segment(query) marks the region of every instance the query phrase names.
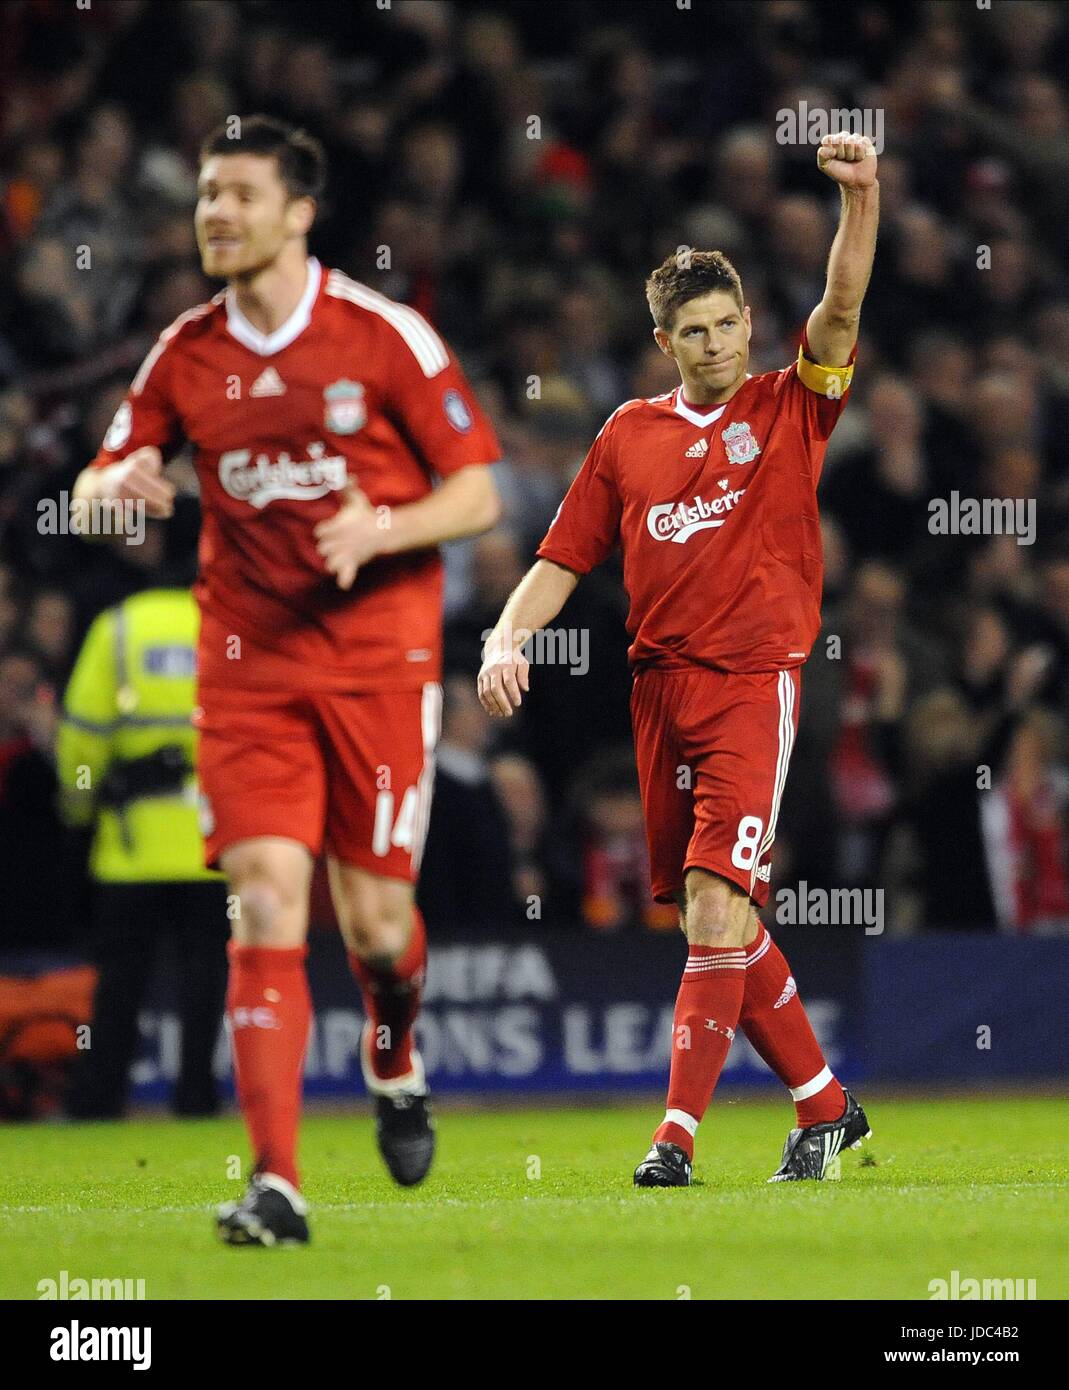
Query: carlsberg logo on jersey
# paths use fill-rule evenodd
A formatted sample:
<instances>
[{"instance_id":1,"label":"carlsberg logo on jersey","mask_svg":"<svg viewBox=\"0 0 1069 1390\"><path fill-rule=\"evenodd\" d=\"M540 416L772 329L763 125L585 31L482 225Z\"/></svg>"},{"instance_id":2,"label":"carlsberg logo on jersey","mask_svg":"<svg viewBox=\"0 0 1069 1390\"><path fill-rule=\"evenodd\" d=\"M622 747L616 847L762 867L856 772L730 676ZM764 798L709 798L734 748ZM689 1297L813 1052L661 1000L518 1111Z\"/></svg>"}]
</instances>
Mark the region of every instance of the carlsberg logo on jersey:
<instances>
[{"instance_id":1,"label":"carlsberg logo on jersey","mask_svg":"<svg viewBox=\"0 0 1069 1390\"><path fill-rule=\"evenodd\" d=\"M727 513L735 506L747 489L743 489L730 490L708 502L697 496L693 499L693 506L684 502L659 504L651 507L647 515L647 529L654 540L666 540L680 544L684 543L699 530L723 526Z\"/></svg>"},{"instance_id":2,"label":"carlsberg logo on jersey","mask_svg":"<svg viewBox=\"0 0 1069 1390\"><path fill-rule=\"evenodd\" d=\"M249 449L227 451L220 456L219 473L222 486L229 495L258 509L277 499L311 500L345 488L347 481L347 467L344 455L325 455L325 445L317 441L308 445L307 460L293 460L288 452L281 452L274 461L264 452L254 458Z\"/></svg>"}]
</instances>

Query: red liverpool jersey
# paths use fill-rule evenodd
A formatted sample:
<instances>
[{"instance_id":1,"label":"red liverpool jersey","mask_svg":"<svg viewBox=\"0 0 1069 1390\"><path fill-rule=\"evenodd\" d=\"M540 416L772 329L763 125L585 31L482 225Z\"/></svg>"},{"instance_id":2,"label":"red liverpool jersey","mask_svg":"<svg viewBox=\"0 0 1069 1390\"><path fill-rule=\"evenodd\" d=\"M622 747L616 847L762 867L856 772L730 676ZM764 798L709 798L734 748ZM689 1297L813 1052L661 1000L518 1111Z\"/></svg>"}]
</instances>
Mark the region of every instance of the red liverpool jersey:
<instances>
[{"instance_id":1,"label":"red liverpool jersey","mask_svg":"<svg viewBox=\"0 0 1069 1390\"><path fill-rule=\"evenodd\" d=\"M809 361L805 338L798 363L780 371L749 377L726 405L692 407L679 387L666 395L624 403L603 426L538 550L539 556L583 574L599 563L620 542L629 607L630 663L676 669L697 663L733 672L765 672L798 666L806 659L819 630L823 566L816 491L828 439L843 407L853 367L824 369Z\"/></svg>"},{"instance_id":2,"label":"red liverpool jersey","mask_svg":"<svg viewBox=\"0 0 1069 1390\"><path fill-rule=\"evenodd\" d=\"M388 509L426 497L435 478L498 459L498 443L449 350L425 318L310 258L306 292L289 320L270 336L260 333L242 315L230 290L180 316L160 337L138 372L93 463L103 467L148 444L169 452L185 439L195 446L203 515L196 593L201 610L199 674L202 685L341 690L416 688L440 677L442 563L435 548L376 558L363 567L350 591L340 590L315 547L314 526L335 513L347 482L358 484L387 524Z\"/></svg>"}]
</instances>

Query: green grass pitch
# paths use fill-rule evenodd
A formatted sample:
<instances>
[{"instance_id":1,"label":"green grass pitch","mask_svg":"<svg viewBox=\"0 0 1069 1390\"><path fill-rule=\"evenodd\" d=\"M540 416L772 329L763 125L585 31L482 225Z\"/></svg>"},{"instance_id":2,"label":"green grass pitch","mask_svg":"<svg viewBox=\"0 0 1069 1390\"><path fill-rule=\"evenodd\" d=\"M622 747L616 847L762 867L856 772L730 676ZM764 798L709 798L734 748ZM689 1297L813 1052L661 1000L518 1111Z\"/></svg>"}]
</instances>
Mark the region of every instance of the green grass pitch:
<instances>
[{"instance_id":1,"label":"green grass pitch","mask_svg":"<svg viewBox=\"0 0 1069 1390\"><path fill-rule=\"evenodd\" d=\"M655 1105L439 1113L439 1158L429 1182L413 1191L394 1188L381 1168L367 1114L310 1114L303 1127L302 1161L314 1232L310 1247L273 1250L224 1248L214 1238L209 1214L215 1202L240 1193L244 1183L226 1178L229 1156L247 1153L238 1118L192 1122L150 1118L119 1124L10 1126L0 1131L0 1297L34 1300L41 1279L143 1278L147 1299L393 1298L662 1299L929 1298L929 1280L952 1277L1035 1279L1038 1299L1069 1297L1069 1268L1064 1247L1069 1099L891 1101L862 1097L875 1130L863 1152L843 1155L840 1181L768 1186L792 1113L789 1104L717 1098L700 1134L693 1188L680 1191L634 1191L629 1180L658 1116Z\"/></svg>"}]
</instances>

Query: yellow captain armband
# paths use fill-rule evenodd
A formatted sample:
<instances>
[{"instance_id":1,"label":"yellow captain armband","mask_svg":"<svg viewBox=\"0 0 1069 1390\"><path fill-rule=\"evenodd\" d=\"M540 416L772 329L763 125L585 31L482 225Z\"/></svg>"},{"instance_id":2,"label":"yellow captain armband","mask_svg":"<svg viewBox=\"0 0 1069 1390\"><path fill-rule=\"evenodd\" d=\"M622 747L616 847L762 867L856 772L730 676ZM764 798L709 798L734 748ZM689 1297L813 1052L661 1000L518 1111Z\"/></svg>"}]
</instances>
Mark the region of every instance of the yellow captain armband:
<instances>
[{"instance_id":1,"label":"yellow captain armband","mask_svg":"<svg viewBox=\"0 0 1069 1390\"><path fill-rule=\"evenodd\" d=\"M839 399L850 386L854 369L853 364L829 367L820 365L805 356L804 351L800 347L798 357L797 374L802 384L810 390L829 399Z\"/></svg>"}]
</instances>

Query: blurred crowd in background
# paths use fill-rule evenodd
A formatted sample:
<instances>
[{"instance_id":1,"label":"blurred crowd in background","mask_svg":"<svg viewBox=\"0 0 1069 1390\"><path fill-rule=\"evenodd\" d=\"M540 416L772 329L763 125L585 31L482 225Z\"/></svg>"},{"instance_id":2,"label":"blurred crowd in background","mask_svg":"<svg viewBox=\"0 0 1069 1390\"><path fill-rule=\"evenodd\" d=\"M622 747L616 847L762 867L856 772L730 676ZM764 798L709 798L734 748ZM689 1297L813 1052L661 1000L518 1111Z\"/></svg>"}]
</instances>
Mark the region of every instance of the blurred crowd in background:
<instances>
[{"instance_id":1,"label":"blurred crowd in background","mask_svg":"<svg viewBox=\"0 0 1069 1390\"><path fill-rule=\"evenodd\" d=\"M840 193L816 168L814 146L776 143L780 110L866 108L882 113L881 228L850 403L832 439L821 489L827 551L823 633L804 672L801 723L777 835L770 922L779 886L884 888L888 930L1068 931L1069 464L1069 8L1049 3L810 2L497 3L479 7L438 0L296 4L257 0L95 1L87 11L56 0L11 0L0 8L0 879L4 894L0 946L76 938L85 908L78 839L58 823L51 749L65 682L90 620L141 587L192 581L198 523L195 476L187 458L172 465L182 493L174 521L150 524L143 546L40 534L38 504L72 487L156 335L181 312L218 290L200 274L192 223L199 143L227 115L260 111L300 123L327 146L331 193L311 242L319 258L426 314L454 346L500 433L506 520L489 535L447 549L445 717L421 897L431 925L672 931L676 910L652 903L629 724L624 591L612 560L582 582L556 625L577 635L581 660L536 664L526 709L509 723L489 721L473 693L482 637L523 572L603 419L624 400L673 389L678 376L654 345L642 282L673 248L721 248L738 267L753 320L751 372L775 371L793 361L805 319L821 297ZM931 534L929 501L960 496L1035 501L1036 537Z\"/></svg>"}]
</instances>

